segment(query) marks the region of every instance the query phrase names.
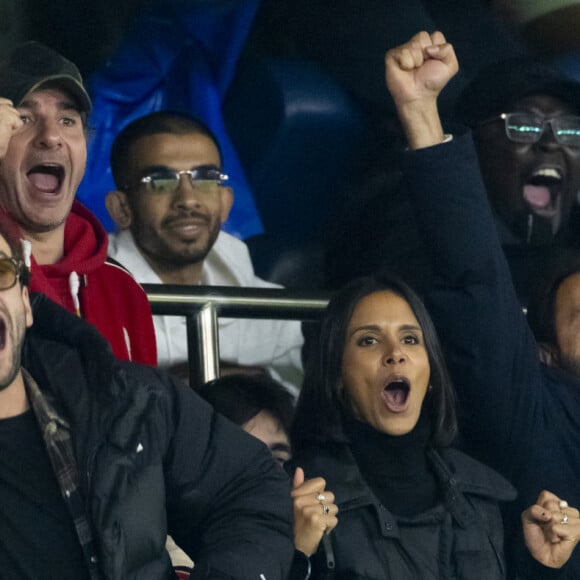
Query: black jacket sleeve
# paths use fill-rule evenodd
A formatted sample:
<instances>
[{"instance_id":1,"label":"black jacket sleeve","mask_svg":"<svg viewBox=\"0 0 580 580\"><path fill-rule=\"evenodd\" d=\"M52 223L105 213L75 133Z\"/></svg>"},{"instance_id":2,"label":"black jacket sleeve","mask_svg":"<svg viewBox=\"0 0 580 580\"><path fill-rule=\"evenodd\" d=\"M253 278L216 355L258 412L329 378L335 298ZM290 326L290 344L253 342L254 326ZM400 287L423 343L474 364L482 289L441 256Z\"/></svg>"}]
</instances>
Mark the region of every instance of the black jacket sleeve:
<instances>
[{"instance_id":1,"label":"black jacket sleeve","mask_svg":"<svg viewBox=\"0 0 580 580\"><path fill-rule=\"evenodd\" d=\"M190 389L181 385L173 384L178 393L172 410L175 427L166 463L169 531L179 546L191 556L195 563L192 579L205 578L225 578L281 580L287 578L293 554L292 508L289 477L274 460L265 445L216 413Z\"/></svg>"}]
</instances>

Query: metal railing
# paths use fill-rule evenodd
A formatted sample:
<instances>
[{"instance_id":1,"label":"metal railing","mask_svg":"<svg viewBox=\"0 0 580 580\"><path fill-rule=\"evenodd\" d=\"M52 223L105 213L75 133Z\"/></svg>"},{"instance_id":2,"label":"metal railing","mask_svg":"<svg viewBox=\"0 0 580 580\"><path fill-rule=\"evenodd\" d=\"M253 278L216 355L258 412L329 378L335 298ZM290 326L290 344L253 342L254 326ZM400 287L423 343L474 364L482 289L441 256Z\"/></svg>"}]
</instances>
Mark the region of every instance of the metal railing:
<instances>
[{"instance_id":1,"label":"metal railing","mask_svg":"<svg viewBox=\"0 0 580 580\"><path fill-rule=\"evenodd\" d=\"M192 286L143 284L151 305L153 315L177 315L186 317L189 363L189 373L190 385L198 386L219 376L219 344L218 317L299 320L317 320L327 304L330 295L326 292L263 288L248 288L217 286Z\"/></svg>"}]
</instances>

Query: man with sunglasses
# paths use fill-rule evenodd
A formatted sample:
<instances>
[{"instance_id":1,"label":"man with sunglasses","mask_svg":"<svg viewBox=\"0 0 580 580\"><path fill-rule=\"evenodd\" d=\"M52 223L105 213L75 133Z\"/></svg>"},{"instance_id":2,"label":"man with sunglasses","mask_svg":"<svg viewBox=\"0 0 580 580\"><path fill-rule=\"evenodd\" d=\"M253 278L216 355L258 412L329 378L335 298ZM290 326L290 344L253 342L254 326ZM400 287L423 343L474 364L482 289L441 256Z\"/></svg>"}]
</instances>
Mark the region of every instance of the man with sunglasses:
<instances>
[{"instance_id":1,"label":"man with sunglasses","mask_svg":"<svg viewBox=\"0 0 580 580\"><path fill-rule=\"evenodd\" d=\"M42 294L28 295L28 270L24 265L19 234L5 214L0 215L0 576L5 580L32 580L50 578L93 580L169 579L175 577L164 543L168 530L196 563L191 579L284 580L293 555L291 513L288 479L265 446L217 414L189 388L149 366L120 361L111 352L108 344L92 325L61 308Z\"/></svg>"},{"instance_id":2,"label":"man with sunglasses","mask_svg":"<svg viewBox=\"0 0 580 580\"><path fill-rule=\"evenodd\" d=\"M221 230L221 225L227 218L233 203L233 192L222 169L220 148L213 133L199 120L173 112L156 112L137 119L125 127L115 139L111 153L111 168L117 189L106 196L107 209L120 231L110 238L110 255L128 268L140 283L195 285L199 284L250 287L278 287L255 276L247 246L243 242ZM299 385L301 378L300 354L302 339L299 322L219 318L220 356L223 370L235 368L243 372L261 372L265 366L288 385ZM155 323L159 363L184 376L188 356L186 327L184 318L155 316Z\"/></svg>"},{"instance_id":3,"label":"man with sunglasses","mask_svg":"<svg viewBox=\"0 0 580 580\"><path fill-rule=\"evenodd\" d=\"M32 291L45 293L53 300L95 325L110 343L114 353L121 358L154 365L156 361L155 337L149 303L144 292L127 271L107 259L107 236L102 226L90 212L75 200L77 188L84 174L86 161L87 121L92 105L75 65L51 49L37 42L28 42L16 47L0 67L0 128L0 203L19 225L30 250L27 260L32 270Z\"/></svg>"}]
</instances>

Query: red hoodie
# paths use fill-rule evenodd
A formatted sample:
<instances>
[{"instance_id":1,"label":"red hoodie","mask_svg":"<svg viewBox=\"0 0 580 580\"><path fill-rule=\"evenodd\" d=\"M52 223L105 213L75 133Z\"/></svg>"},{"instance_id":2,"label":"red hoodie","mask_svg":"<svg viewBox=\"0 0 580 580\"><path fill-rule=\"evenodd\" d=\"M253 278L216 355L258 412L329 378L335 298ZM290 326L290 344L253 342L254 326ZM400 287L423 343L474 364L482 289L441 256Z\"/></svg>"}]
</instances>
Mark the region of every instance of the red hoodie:
<instances>
[{"instance_id":1,"label":"red hoodie","mask_svg":"<svg viewBox=\"0 0 580 580\"><path fill-rule=\"evenodd\" d=\"M121 359L156 365L157 359L155 337L150 305L143 289L125 269L113 262L107 261L107 234L94 215L76 200L65 225L64 246L64 256L58 263L39 266L31 256L31 291L43 293L69 311L76 312L96 327L110 343L114 354ZM75 272L78 277L78 292L71 288L71 274L75 277ZM73 293L79 298L76 305Z\"/></svg>"}]
</instances>

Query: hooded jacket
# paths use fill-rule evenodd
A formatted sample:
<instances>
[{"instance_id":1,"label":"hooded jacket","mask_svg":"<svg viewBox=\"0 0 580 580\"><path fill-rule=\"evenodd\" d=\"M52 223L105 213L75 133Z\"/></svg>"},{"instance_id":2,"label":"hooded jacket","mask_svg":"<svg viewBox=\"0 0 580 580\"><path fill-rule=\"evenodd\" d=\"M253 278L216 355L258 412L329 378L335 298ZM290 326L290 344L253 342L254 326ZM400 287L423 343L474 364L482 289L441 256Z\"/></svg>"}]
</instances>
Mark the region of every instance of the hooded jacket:
<instances>
[{"instance_id":1,"label":"hooded jacket","mask_svg":"<svg viewBox=\"0 0 580 580\"><path fill-rule=\"evenodd\" d=\"M242 580L264 577L270 580L284 580L293 554L289 480L263 444L217 414L190 389L154 368L121 361L112 356L105 341L91 326L71 315L42 295L35 295L32 300L34 325L27 331L21 363L33 377L47 401L69 425L85 508L95 541L100 577L104 580L165 579L175 578L165 546L168 531L196 563L191 579Z\"/></svg>"},{"instance_id":2,"label":"hooded jacket","mask_svg":"<svg viewBox=\"0 0 580 580\"><path fill-rule=\"evenodd\" d=\"M31 291L43 293L66 309L77 314L95 326L110 343L114 354L121 359L152 365L157 365L156 343L150 306L145 292L129 273L117 263L107 259L107 233L92 213L75 200L66 222L64 240L64 255L57 264L39 265L31 255Z\"/></svg>"}]
</instances>

